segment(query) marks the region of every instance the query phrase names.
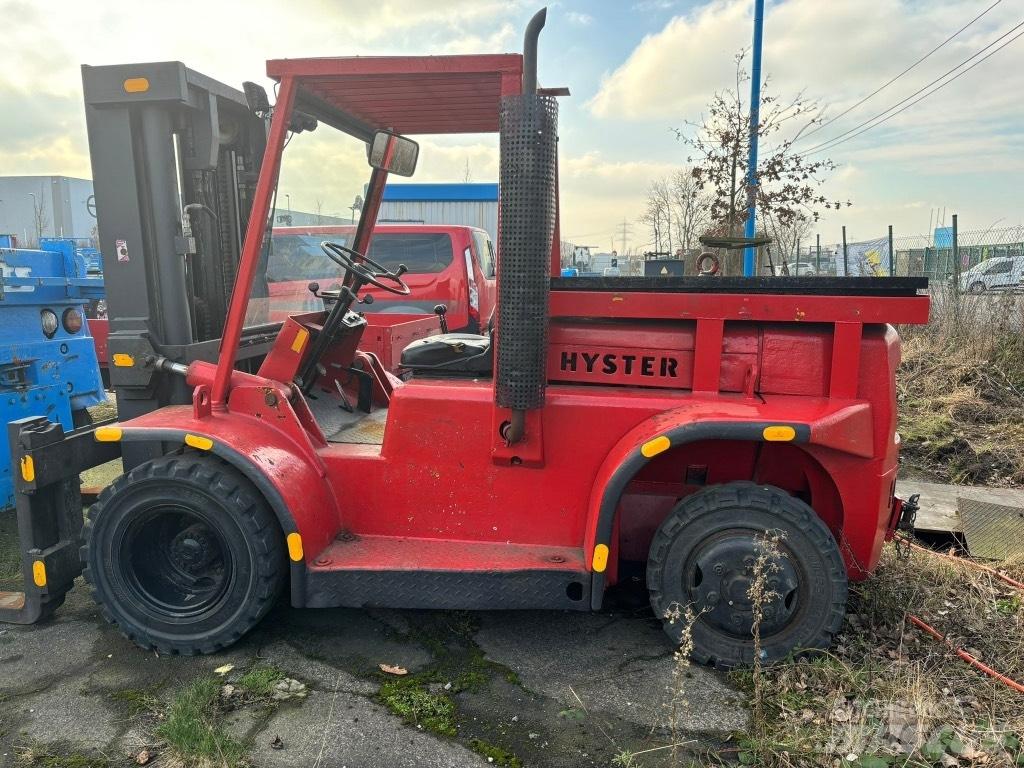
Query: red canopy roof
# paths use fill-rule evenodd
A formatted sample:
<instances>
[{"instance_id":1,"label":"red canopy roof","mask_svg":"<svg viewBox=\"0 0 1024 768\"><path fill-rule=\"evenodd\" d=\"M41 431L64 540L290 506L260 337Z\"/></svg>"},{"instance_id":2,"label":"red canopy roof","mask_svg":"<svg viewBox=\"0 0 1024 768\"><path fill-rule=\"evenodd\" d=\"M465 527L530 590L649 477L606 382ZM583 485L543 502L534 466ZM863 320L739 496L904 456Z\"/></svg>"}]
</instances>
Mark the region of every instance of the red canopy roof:
<instances>
[{"instance_id":1,"label":"red canopy roof","mask_svg":"<svg viewBox=\"0 0 1024 768\"><path fill-rule=\"evenodd\" d=\"M487 55L403 57L360 57L270 60L267 64L267 76L278 80L294 76L299 84L296 106L337 127L343 127L345 115L354 118L371 130L387 128L403 134L497 132L500 96L521 91L522 56L518 54Z\"/></svg>"}]
</instances>

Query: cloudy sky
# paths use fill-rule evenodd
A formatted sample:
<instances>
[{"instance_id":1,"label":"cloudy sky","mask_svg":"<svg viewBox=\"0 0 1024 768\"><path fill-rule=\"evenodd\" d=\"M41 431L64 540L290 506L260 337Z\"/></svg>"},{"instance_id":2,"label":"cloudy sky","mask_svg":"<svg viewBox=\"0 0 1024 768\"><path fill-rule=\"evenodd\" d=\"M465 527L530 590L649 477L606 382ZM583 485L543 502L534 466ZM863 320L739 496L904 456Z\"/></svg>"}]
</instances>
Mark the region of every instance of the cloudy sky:
<instances>
[{"instance_id":1,"label":"cloudy sky","mask_svg":"<svg viewBox=\"0 0 1024 768\"><path fill-rule=\"evenodd\" d=\"M79 65L174 59L233 86L263 75L265 58L309 56L494 52L519 50L523 26L542 0L312 0L225 2L221 0L90 0L0 0L5 39L0 53L0 174L59 174L90 177L81 101ZM731 80L733 54L750 41L752 0L559 0L550 4L548 25L541 39L540 80L546 86L569 86L573 95L561 103L561 164L563 234L581 243L617 247L623 219L632 226L629 247L643 247L650 238L638 221L649 181L686 164L686 151L670 130L698 118L712 94ZM841 166L828 183L827 194L855 204L822 220L819 228L825 241L834 241L845 223L853 240L881 235L890 222L899 234L926 233L933 208L959 213L962 230L1020 224L1024 218L1024 98L1024 40L1011 44L944 89L878 127L826 153ZM802 89L837 115L914 62L996 1L986 0L768 0L764 64L775 91L787 96ZM319 199L324 213L344 212L367 175L352 149L323 132L299 137L290 148L280 188L295 209L312 210ZM806 148L846 132L898 102L1024 21L1024 0L1001 0L988 13L906 76L804 142ZM496 180L496 140L485 135L424 139L417 181L462 181L468 168L473 181Z\"/></svg>"}]
</instances>

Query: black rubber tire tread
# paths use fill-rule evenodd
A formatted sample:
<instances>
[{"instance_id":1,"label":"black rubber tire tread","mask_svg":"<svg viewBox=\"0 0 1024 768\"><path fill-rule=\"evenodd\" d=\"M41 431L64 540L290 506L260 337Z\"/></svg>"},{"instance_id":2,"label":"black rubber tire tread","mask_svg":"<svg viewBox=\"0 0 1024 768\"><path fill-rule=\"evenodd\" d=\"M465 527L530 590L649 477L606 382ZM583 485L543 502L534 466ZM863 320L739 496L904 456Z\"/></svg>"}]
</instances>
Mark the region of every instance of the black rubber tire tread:
<instances>
[{"instance_id":1,"label":"black rubber tire tread","mask_svg":"<svg viewBox=\"0 0 1024 768\"><path fill-rule=\"evenodd\" d=\"M682 623L665 620L666 613L674 603L684 606L683 588L680 575L667 573L666 564L674 544L681 541L700 524L709 522L713 518L734 519L739 525L749 525L751 516L772 521L764 530L779 530L785 534L784 546L792 551L794 537L801 536L821 560L816 565L825 578L825 584L816 585L814 597L820 600L823 592L826 603L817 605L819 616L812 624L795 632L799 641L787 647L778 647L765 639L761 648L767 653L766 663L776 662L793 653L829 648L844 619L848 594L847 572L837 543L831 532L809 505L776 487L741 481L706 488L681 500L659 527L652 541L647 566L647 582L652 608L669 636L676 644L682 640ZM722 636L702 627L698 619L691 634L693 645L691 656L696 662L726 669L753 663L753 640L741 650L722 642ZM679 593L674 598L669 593L673 584L679 584Z\"/></svg>"},{"instance_id":2,"label":"black rubber tire tread","mask_svg":"<svg viewBox=\"0 0 1024 768\"><path fill-rule=\"evenodd\" d=\"M228 463L214 456L185 452L165 456L140 465L105 488L88 512L81 555L84 576L105 619L118 628L125 637L143 648L166 654L194 655L215 653L235 643L261 620L275 603L284 584L287 566L282 531L269 505L251 481ZM129 489L166 487L169 483L177 488L189 486L199 490L221 506L224 514L231 517L243 533L247 545L254 556L251 560L254 575L244 604L239 606L232 617L215 631L198 636L169 637L165 635L156 636L149 628L129 615L108 590L104 579L97 579L95 571L100 569L95 538L102 529L105 516L115 509L122 495Z\"/></svg>"}]
</instances>

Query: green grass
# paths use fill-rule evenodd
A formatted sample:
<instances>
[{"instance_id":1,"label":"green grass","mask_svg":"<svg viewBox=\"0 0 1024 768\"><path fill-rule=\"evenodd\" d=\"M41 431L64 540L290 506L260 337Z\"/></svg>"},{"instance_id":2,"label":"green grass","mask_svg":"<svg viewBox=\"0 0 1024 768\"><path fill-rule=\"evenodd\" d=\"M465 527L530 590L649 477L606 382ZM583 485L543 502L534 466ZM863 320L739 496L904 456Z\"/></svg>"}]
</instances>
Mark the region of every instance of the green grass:
<instances>
[{"instance_id":1,"label":"green grass","mask_svg":"<svg viewBox=\"0 0 1024 768\"><path fill-rule=\"evenodd\" d=\"M455 704L447 694L429 692L426 681L419 676L411 676L383 683L378 694L380 701L392 712L411 724L418 725L432 732L451 737L457 735Z\"/></svg>"},{"instance_id":2,"label":"green grass","mask_svg":"<svg viewBox=\"0 0 1024 768\"><path fill-rule=\"evenodd\" d=\"M19 755L23 763L42 768L110 768L111 764L109 760L103 757L91 757L76 753L65 755L59 755L46 752L36 752L32 750L26 750Z\"/></svg>"},{"instance_id":3,"label":"green grass","mask_svg":"<svg viewBox=\"0 0 1024 768\"><path fill-rule=\"evenodd\" d=\"M177 694L167 711L165 721L158 727L157 732L185 762L212 761L219 765L233 766L239 764L245 753L244 746L221 730L220 721L219 698L221 682L213 678L202 678L191 683Z\"/></svg>"},{"instance_id":4,"label":"green grass","mask_svg":"<svg viewBox=\"0 0 1024 768\"><path fill-rule=\"evenodd\" d=\"M238 680L238 685L252 695L263 697L270 696L278 682L286 677L284 672L272 665L256 665Z\"/></svg>"},{"instance_id":5,"label":"green grass","mask_svg":"<svg viewBox=\"0 0 1024 768\"><path fill-rule=\"evenodd\" d=\"M159 686L147 689L134 689L130 688L115 691L109 694L112 700L131 717L136 717L146 714L159 712L162 708L161 703L154 693Z\"/></svg>"},{"instance_id":6,"label":"green grass","mask_svg":"<svg viewBox=\"0 0 1024 768\"><path fill-rule=\"evenodd\" d=\"M488 759L491 764L499 766L505 766L508 768L522 768L522 762L515 754L495 745L489 743L477 738L472 738L469 743L471 749L482 756Z\"/></svg>"}]
</instances>

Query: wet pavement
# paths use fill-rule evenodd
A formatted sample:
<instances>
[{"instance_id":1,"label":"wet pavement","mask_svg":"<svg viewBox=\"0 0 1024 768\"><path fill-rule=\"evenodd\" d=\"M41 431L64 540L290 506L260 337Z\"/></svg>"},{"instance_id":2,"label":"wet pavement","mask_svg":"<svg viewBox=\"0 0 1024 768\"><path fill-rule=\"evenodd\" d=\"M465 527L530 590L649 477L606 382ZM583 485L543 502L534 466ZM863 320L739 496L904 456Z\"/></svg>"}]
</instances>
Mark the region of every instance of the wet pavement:
<instances>
[{"instance_id":1,"label":"wet pavement","mask_svg":"<svg viewBox=\"0 0 1024 768\"><path fill-rule=\"evenodd\" d=\"M612 765L616 755L661 747L677 739L711 747L745 726L747 715L740 696L718 672L692 667L673 677L673 648L637 590L618 600L615 609L599 614L552 612L461 612L276 608L253 633L231 649L211 657L161 657L137 648L104 622L84 587L78 586L50 622L28 627L0 625L0 767L29 764L106 766L131 765L141 750L149 750L156 766L175 764L155 732L157 717L123 705L138 691L149 692L165 705L190 681L211 676L221 665L235 665L226 682L256 665L271 665L308 686L305 699L233 707L221 716L221 727L246 746L249 764L256 766L469 766L506 765L571 767ZM381 688L396 679L380 671L381 662L409 670L405 681L433 699L450 702L450 729L431 728L393 713ZM670 749L645 753L643 766L669 765ZM98 762L41 762L41 755ZM676 728L668 727L675 695Z\"/></svg>"}]
</instances>

